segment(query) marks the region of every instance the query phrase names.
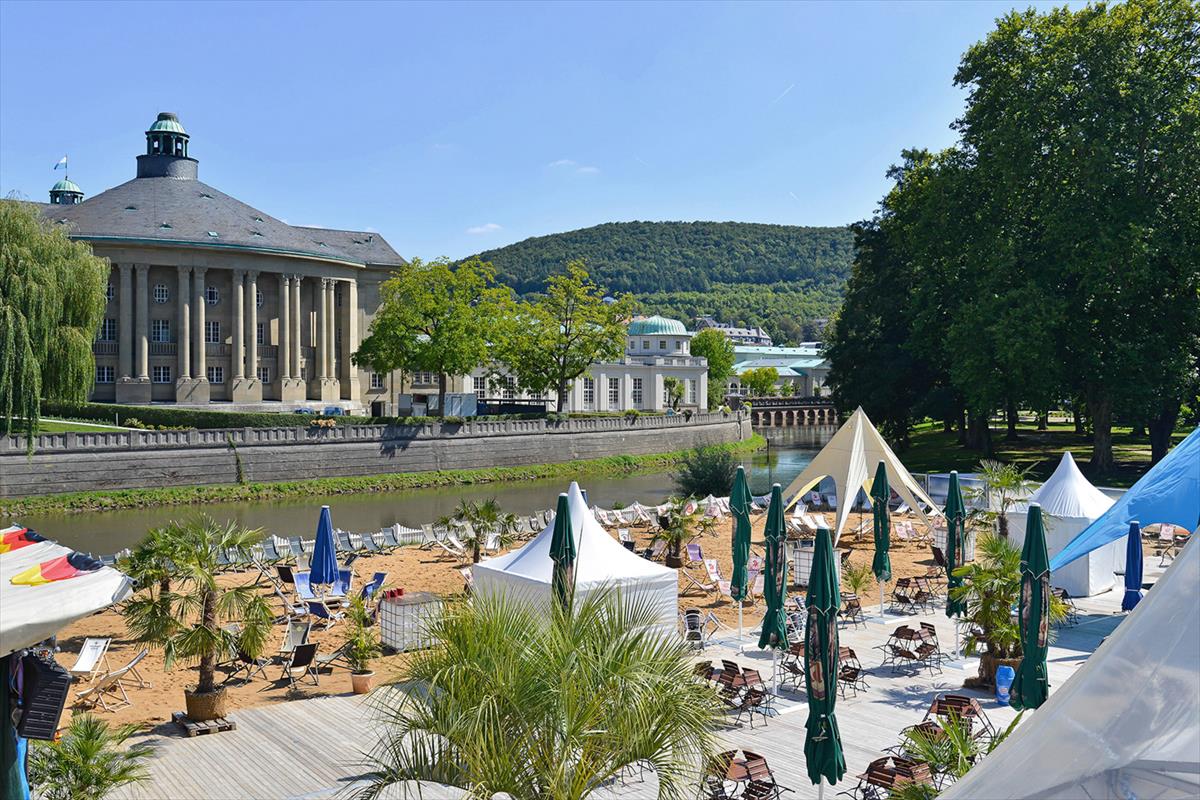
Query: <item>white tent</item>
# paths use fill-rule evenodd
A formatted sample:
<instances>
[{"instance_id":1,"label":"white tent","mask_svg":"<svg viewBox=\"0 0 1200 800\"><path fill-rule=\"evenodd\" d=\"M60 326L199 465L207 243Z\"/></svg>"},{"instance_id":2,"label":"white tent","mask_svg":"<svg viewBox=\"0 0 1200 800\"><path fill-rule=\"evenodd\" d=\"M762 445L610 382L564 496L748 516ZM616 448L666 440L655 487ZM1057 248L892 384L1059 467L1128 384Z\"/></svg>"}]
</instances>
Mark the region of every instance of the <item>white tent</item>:
<instances>
[{"instance_id":1,"label":"white tent","mask_svg":"<svg viewBox=\"0 0 1200 800\"><path fill-rule=\"evenodd\" d=\"M1070 452L1065 452L1057 468L1047 481L1029 497L1027 503L1040 503L1046 527L1047 552L1052 559L1082 531L1107 511L1114 501L1093 486L1079 470ZM1123 567L1125 542L1121 539L1107 544L1052 573L1052 585L1065 589L1073 596L1088 596L1107 591L1114 585L1114 571ZM1010 515L1012 537L1018 548L1023 543L1028 505L1023 505Z\"/></svg>"},{"instance_id":2,"label":"white tent","mask_svg":"<svg viewBox=\"0 0 1200 800\"><path fill-rule=\"evenodd\" d=\"M598 524L588 507L577 484L572 482L567 493L577 554L575 564L576 597L581 599L601 587L610 587L627 601L651 604L662 627L675 630L678 618L678 576L676 571L645 559L627 550ZM551 601L553 564L549 553L554 527L553 518L546 528L523 547L497 557L480 562L474 569L474 591L480 595L502 593L544 603Z\"/></svg>"},{"instance_id":3,"label":"white tent","mask_svg":"<svg viewBox=\"0 0 1200 800\"><path fill-rule=\"evenodd\" d=\"M1087 661L1040 709L1034 711L1001 746L941 796L947 800L974 798L1005 800L1020 798L1191 800L1200 796L1200 669L1200 619L1196 590L1200 583L1200 546L1192 541L1129 616Z\"/></svg>"},{"instance_id":4,"label":"white tent","mask_svg":"<svg viewBox=\"0 0 1200 800\"><path fill-rule=\"evenodd\" d=\"M939 513L935 505L899 460L860 407L850 417L783 494L791 499L788 505L794 505L802 495L827 476L835 482L839 498L834 535L835 545L851 513L853 499L860 488L869 493L879 461L884 461L890 487L928 523L924 506L931 508L935 514Z\"/></svg>"},{"instance_id":5,"label":"white tent","mask_svg":"<svg viewBox=\"0 0 1200 800\"><path fill-rule=\"evenodd\" d=\"M60 629L77 620L124 598L130 590L130 582L122 573L93 561L69 549L18 526L0 528L0 657L33 645L56 634ZM13 583L14 578L30 571L47 574L50 580Z\"/></svg>"}]
</instances>

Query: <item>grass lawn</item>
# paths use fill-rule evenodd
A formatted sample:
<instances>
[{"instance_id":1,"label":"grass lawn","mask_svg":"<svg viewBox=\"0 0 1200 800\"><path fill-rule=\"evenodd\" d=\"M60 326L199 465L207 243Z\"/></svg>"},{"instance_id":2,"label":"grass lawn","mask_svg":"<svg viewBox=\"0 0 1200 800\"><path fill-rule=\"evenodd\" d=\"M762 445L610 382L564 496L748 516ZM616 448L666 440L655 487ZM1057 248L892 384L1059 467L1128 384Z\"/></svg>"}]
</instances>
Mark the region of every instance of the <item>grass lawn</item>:
<instances>
[{"instance_id":1,"label":"grass lawn","mask_svg":"<svg viewBox=\"0 0 1200 800\"><path fill-rule=\"evenodd\" d=\"M1005 441L1005 428L992 428L995 459L1033 467L1032 476L1039 481L1047 479L1059 462L1062 453L1069 450L1083 473L1097 486L1128 487L1149 469L1151 448L1147 436L1134 437L1129 428L1113 428L1114 470L1102 475L1095 474L1088 465L1092 452L1091 434L1076 435L1071 424L1051 424L1049 430L1038 432L1033 422L1023 422L1018 428L1018 441ZM912 435L912 447L898 455L909 470L915 472L975 471L980 458L979 452L957 445L957 433L942 433L941 424L918 427ZM1186 435L1181 432L1173 435L1172 444L1178 443Z\"/></svg>"},{"instance_id":2,"label":"grass lawn","mask_svg":"<svg viewBox=\"0 0 1200 800\"><path fill-rule=\"evenodd\" d=\"M42 418L38 420L37 434L71 432L100 432L117 430L112 426L97 425L81 422Z\"/></svg>"}]
</instances>

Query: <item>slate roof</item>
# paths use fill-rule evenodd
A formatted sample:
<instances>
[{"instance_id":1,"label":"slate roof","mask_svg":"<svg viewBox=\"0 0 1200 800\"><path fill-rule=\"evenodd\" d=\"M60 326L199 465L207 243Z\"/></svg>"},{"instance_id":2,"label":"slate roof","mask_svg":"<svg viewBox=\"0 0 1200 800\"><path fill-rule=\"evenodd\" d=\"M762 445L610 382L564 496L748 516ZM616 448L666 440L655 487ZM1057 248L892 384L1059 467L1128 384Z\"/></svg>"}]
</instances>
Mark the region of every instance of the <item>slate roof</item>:
<instances>
[{"instance_id":1,"label":"slate roof","mask_svg":"<svg viewBox=\"0 0 1200 800\"><path fill-rule=\"evenodd\" d=\"M51 220L72 227L72 236L89 241L133 241L300 255L366 265L399 266L407 262L377 233L291 226L200 181L165 177L147 177L130 180L75 205L43 205L43 213Z\"/></svg>"}]
</instances>

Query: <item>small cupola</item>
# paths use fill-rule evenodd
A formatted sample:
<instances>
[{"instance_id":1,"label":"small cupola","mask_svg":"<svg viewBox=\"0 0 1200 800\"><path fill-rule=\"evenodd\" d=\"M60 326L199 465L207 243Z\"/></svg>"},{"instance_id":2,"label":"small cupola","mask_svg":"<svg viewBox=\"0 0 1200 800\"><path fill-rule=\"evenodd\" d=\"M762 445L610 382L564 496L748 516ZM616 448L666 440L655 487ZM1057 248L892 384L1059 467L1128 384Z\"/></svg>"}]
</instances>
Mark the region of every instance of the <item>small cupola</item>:
<instances>
[{"instance_id":1,"label":"small cupola","mask_svg":"<svg viewBox=\"0 0 1200 800\"><path fill-rule=\"evenodd\" d=\"M82 203L84 195L83 192L78 185L72 182L68 177L54 184L49 191L50 203L56 205L72 205Z\"/></svg>"},{"instance_id":2,"label":"small cupola","mask_svg":"<svg viewBox=\"0 0 1200 800\"><path fill-rule=\"evenodd\" d=\"M197 176L197 161L189 156L189 135L180 122L176 114L169 112L160 112L155 121L146 132L146 152L138 157L137 178L166 177L188 180L195 180Z\"/></svg>"}]
</instances>

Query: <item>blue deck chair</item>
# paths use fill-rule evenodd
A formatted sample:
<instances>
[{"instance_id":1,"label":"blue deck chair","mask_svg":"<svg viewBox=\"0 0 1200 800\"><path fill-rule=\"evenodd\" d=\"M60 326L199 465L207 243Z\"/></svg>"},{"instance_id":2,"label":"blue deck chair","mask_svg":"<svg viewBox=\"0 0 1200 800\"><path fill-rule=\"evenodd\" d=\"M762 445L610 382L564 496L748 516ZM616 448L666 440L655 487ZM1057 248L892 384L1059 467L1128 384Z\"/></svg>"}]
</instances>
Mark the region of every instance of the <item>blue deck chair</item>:
<instances>
[{"instance_id":1,"label":"blue deck chair","mask_svg":"<svg viewBox=\"0 0 1200 800\"><path fill-rule=\"evenodd\" d=\"M339 611L335 612L331 612L327 606L321 601L308 601L307 604L310 616L326 621L323 628L328 629L336 622L344 617L344 612Z\"/></svg>"},{"instance_id":2,"label":"blue deck chair","mask_svg":"<svg viewBox=\"0 0 1200 800\"><path fill-rule=\"evenodd\" d=\"M378 552L381 548L375 540L373 535L368 533L361 534L362 544L362 549L368 552Z\"/></svg>"},{"instance_id":3,"label":"blue deck chair","mask_svg":"<svg viewBox=\"0 0 1200 800\"><path fill-rule=\"evenodd\" d=\"M338 570L338 575L337 579L331 587L328 597L345 597L349 595L353 585L353 574L350 569L342 568Z\"/></svg>"},{"instance_id":4,"label":"blue deck chair","mask_svg":"<svg viewBox=\"0 0 1200 800\"><path fill-rule=\"evenodd\" d=\"M386 580L388 572L376 572L373 576L372 580L361 589L361 596L364 601L370 601L375 594L379 591Z\"/></svg>"},{"instance_id":5,"label":"blue deck chair","mask_svg":"<svg viewBox=\"0 0 1200 800\"><path fill-rule=\"evenodd\" d=\"M268 563L273 563L281 560L281 556L272 538L266 538L260 544L262 549L264 561Z\"/></svg>"},{"instance_id":6,"label":"blue deck chair","mask_svg":"<svg viewBox=\"0 0 1200 800\"><path fill-rule=\"evenodd\" d=\"M320 599L312 591L310 580L310 572L306 571L297 571L293 575L296 594L299 599L306 602Z\"/></svg>"},{"instance_id":7,"label":"blue deck chair","mask_svg":"<svg viewBox=\"0 0 1200 800\"><path fill-rule=\"evenodd\" d=\"M376 543L380 545L382 549L389 552L398 548L401 546L394 530L390 528L380 531L375 537Z\"/></svg>"},{"instance_id":8,"label":"blue deck chair","mask_svg":"<svg viewBox=\"0 0 1200 800\"><path fill-rule=\"evenodd\" d=\"M288 544L291 557L298 558L306 552L303 545L303 542L300 537L288 537Z\"/></svg>"},{"instance_id":9,"label":"blue deck chair","mask_svg":"<svg viewBox=\"0 0 1200 800\"><path fill-rule=\"evenodd\" d=\"M340 552L351 552L354 548L351 542L351 534L343 531L338 531L334 533L335 549Z\"/></svg>"}]
</instances>

